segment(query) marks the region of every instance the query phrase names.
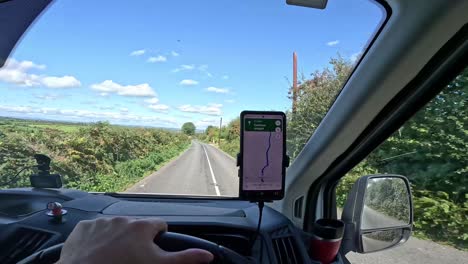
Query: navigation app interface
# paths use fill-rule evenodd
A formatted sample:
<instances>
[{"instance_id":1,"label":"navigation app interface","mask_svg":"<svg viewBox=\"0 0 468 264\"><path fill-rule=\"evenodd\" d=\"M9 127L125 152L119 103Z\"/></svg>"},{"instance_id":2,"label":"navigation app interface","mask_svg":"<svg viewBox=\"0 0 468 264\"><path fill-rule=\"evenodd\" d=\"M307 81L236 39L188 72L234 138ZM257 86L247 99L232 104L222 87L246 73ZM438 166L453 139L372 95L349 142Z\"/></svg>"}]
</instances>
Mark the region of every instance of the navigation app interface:
<instances>
[{"instance_id":1,"label":"navigation app interface","mask_svg":"<svg viewBox=\"0 0 468 264\"><path fill-rule=\"evenodd\" d=\"M243 190L251 191L260 190L282 190L282 184L283 145L283 116L279 115L262 115L246 114L244 118L243 155Z\"/></svg>"}]
</instances>

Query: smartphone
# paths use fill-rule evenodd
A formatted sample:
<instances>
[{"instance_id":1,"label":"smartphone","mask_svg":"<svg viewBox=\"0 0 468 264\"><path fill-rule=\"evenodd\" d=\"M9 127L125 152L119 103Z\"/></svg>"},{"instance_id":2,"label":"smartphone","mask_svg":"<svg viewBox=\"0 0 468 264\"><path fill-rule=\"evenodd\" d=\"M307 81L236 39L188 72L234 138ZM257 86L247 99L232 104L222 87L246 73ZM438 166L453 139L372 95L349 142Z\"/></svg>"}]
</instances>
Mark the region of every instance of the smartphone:
<instances>
[{"instance_id":1,"label":"smartphone","mask_svg":"<svg viewBox=\"0 0 468 264\"><path fill-rule=\"evenodd\" d=\"M252 201L262 201L279 200L284 197L284 190L286 165L286 117L283 112L269 111L243 111L240 116L241 124L241 138L240 153L238 157L240 184L240 189L239 194L241 199Z\"/></svg>"}]
</instances>

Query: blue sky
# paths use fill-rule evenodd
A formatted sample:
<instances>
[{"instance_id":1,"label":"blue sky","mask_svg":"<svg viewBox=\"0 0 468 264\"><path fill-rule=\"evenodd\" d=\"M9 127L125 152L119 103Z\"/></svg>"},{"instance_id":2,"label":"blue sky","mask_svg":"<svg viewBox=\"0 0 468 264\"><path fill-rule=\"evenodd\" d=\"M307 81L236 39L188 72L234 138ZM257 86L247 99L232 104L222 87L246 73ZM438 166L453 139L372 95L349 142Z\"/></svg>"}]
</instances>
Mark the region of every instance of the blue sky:
<instances>
[{"instance_id":1,"label":"blue sky","mask_svg":"<svg viewBox=\"0 0 468 264\"><path fill-rule=\"evenodd\" d=\"M307 75L326 66L330 58L338 53L353 60L365 46L383 17L382 10L375 4L366 0L330 0L327 9L321 10L286 5L285 0L223 0L190 1L186 0L156 1L79 1L63 0L54 2L25 35L12 54L6 67L0 70L0 116L62 120L81 122L104 120L119 124L171 127L180 127L184 122L193 121L199 129L219 122L220 117L229 120L239 115L242 110L289 110L291 103L287 96L292 72L292 52L296 50L299 60L299 71Z\"/></svg>"}]
</instances>

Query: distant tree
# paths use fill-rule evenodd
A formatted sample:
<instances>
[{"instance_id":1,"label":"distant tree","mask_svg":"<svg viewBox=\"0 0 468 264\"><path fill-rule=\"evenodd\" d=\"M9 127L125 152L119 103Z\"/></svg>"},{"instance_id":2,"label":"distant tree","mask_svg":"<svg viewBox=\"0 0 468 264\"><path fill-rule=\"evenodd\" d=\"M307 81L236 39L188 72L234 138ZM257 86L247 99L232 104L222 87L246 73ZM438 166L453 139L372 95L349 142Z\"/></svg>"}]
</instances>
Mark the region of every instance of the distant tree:
<instances>
[{"instance_id":1,"label":"distant tree","mask_svg":"<svg viewBox=\"0 0 468 264\"><path fill-rule=\"evenodd\" d=\"M181 129L184 134L189 135L194 135L195 133L196 128L194 124L191 122L188 122L184 123Z\"/></svg>"},{"instance_id":2,"label":"distant tree","mask_svg":"<svg viewBox=\"0 0 468 264\"><path fill-rule=\"evenodd\" d=\"M240 119L238 116L237 118L229 122L228 126L227 127L227 139L230 140L238 140L238 139L240 136Z\"/></svg>"},{"instance_id":3,"label":"distant tree","mask_svg":"<svg viewBox=\"0 0 468 264\"><path fill-rule=\"evenodd\" d=\"M206 138L208 142L214 143L214 141L218 138L219 130L217 127L211 125L207 127L205 131L206 134Z\"/></svg>"},{"instance_id":4,"label":"distant tree","mask_svg":"<svg viewBox=\"0 0 468 264\"><path fill-rule=\"evenodd\" d=\"M205 133L208 134L214 129L215 129L215 127L211 125L210 125L205 129Z\"/></svg>"}]
</instances>

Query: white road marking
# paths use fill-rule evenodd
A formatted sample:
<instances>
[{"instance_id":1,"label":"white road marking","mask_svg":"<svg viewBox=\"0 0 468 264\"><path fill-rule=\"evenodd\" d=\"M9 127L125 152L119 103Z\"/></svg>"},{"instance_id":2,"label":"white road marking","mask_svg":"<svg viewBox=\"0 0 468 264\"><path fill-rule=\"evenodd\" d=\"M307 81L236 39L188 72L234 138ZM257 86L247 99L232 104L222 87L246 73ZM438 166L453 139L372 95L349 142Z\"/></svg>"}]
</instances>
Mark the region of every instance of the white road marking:
<instances>
[{"instance_id":1,"label":"white road marking","mask_svg":"<svg viewBox=\"0 0 468 264\"><path fill-rule=\"evenodd\" d=\"M210 170L212 178L212 182L213 181L217 197L221 195L218 187L217 183L212 167L208 156L206 151L205 147L201 144L202 147L206 156Z\"/></svg>"},{"instance_id":2,"label":"white road marking","mask_svg":"<svg viewBox=\"0 0 468 264\"><path fill-rule=\"evenodd\" d=\"M210 146L212 148L217 150L217 151L222 153L223 155L232 160L235 162L236 162L236 158L233 157L222 150L214 146L210 145L207 146Z\"/></svg>"}]
</instances>

